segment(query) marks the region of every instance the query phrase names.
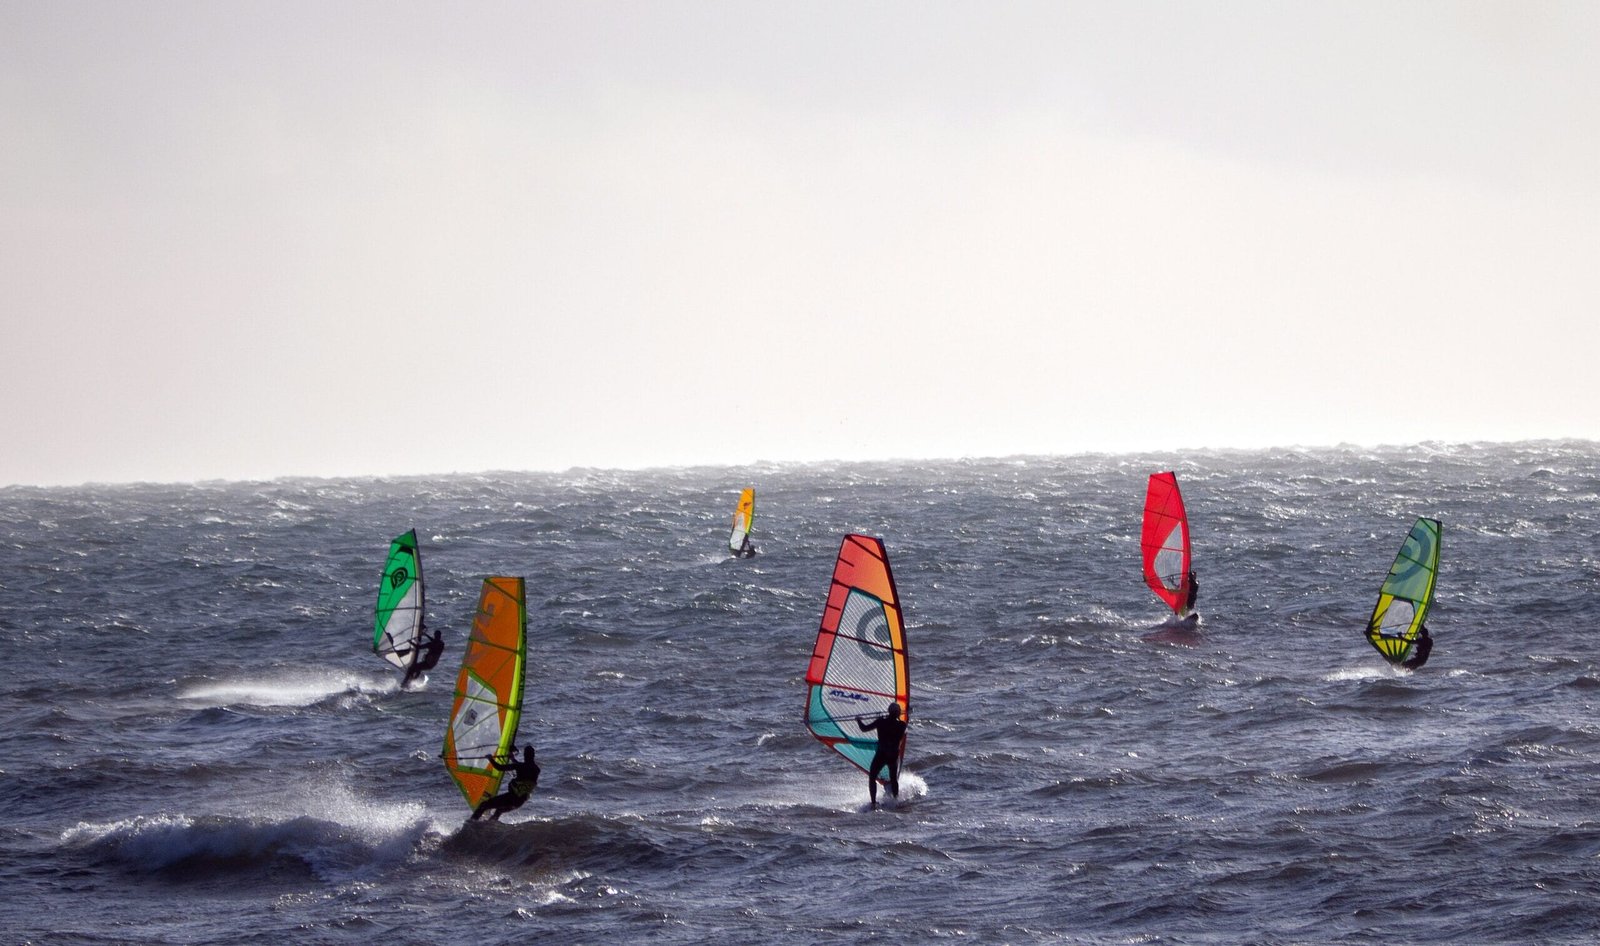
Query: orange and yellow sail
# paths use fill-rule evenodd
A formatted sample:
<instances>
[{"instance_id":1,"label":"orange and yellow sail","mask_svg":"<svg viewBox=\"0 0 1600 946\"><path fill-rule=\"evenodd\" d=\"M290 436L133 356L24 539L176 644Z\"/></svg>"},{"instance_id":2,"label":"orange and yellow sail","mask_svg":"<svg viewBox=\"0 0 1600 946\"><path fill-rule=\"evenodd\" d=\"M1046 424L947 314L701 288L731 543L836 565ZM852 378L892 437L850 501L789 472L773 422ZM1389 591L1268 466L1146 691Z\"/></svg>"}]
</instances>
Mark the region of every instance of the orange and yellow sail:
<instances>
[{"instance_id":1,"label":"orange and yellow sail","mask_svg":"<svg viewBox=\"0 0 1600 946\"><path fill-rule=\"evenodd\" d=\"M729 550L736 554L742 551L753 527L755 497L753 488L747 488L742 491L735 510L729 542Z\"/></svg>"},{"instance_id":2,"label":"orange and yellow sail","mask_svg":"<svg viewBox=\"0 0 1600 946\"><path fill-rule=\"evenodd\" d=\"M474 807L498 790L504 773L488 764L490 755L503 759L511 752L521 714L526 655L526 611L524 579L519 577L486 577L461 666L445 736L443 756L445 765L469 804Z\"/></svg>"}]
</instances>

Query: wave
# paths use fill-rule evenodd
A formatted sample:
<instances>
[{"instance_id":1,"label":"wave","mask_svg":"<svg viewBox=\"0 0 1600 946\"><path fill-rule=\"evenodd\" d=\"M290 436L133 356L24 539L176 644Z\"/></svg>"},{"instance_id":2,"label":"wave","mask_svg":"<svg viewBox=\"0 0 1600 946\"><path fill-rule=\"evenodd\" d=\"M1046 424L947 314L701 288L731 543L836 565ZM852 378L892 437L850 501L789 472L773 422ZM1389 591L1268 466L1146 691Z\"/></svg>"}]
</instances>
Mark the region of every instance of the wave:
<instances>
[{"instance_id":1,"label":"wave","mask_svg":"<svg viewBox=\"0 0 1600 946\"><path fill-rule=\"evenodd\" d=\"M395 836L375 838L349 826L308 816L277 820L232 816L143 815L107 824L84 823L65 831L61 839L66 850L114 862L136 872L159 874L182 880L233 882L239 878L295 880L310 876L330 882L377 874L410 856L426 827L417 823Z\"/></svg>"},{"instance_id":2,"label":"wave","mask_svg":"<svg viewBox=\"0 0 1600 946\"><path fill-rule=\"evenodd\" d=\"M571 871L577 869L615 870L620 867L659 868L685 859L688 853L652 839L649 826L633 819L593 815L574 815L551 818L538 818L517 822L467 821L440 844L439 855L444 858L494 865L502 869Z\"/></svg>"},{"instance_id":3,"label":"wave","mask_svg":"<svg viewBox=\"0 0 1600 946\"><path fill-rule=\"evenodd\" d=\"M440 825L422 804L412 802L386 803L358 797L343 784L321 780L303 785L281 797L279 811L258 809L245 814L146 814L108 822L82 822L62 832L59 841L64 852L115 864L136 873L155 874L172 880L234 882L244 879L302 881L308 876L332 883L381 876L416 855L428 837L442 834Z\"/></svg>"}]
</instances>

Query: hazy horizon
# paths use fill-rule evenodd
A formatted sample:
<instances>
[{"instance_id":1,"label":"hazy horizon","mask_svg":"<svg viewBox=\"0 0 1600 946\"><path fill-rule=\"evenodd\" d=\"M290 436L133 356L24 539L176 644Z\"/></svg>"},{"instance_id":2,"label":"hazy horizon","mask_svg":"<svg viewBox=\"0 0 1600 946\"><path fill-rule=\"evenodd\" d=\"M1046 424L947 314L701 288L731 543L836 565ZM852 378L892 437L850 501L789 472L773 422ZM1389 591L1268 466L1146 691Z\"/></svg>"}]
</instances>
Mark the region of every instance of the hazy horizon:
<instances>
[{"instance_id":1,"label":"hazy horizon","mask_svg":"<svg viewBox=\"0 0 1600 946\"><path fill-rule=\"evenodd\" d=\"M1219 446L1135 449L1112 451L1088 449L1057 453L1018 453L999 455L802 459L760 458L733 463L705 462L619 466L570 465L558 468L500 468L437 470L390 473L341 472L325 473L289 473L266 476L212 477L183 480L97 480L55 483L22 483L0 484L0 489L43 490L107 487L267 483L314 480L383 480L512 475L559 475L573 473L636 473L673 472L700 469L749 469L753 477L762 469L823 466L890 465L1001 462L1020 460L1069 460L1087 457L1139 457L1167 454L1169 468L1180 469L1185 455L1208 456L1257 453L1272 454L1281 452L1330 453L1343 451L1392 452L1411 449L1450 452L1457 448L1491 448L1567 444L1600 445L1596 439L1555 437L1507 441L1426 441L1410 443L1388 443L1276 444L1248 447Z\"/></svg>"},{"instance_id":2,"label":"hazy horizon","mask_svg":"<svg viewBox=\"0 0 1600 946\"><path fill-rule=\"evenodd\" d=\"M479 3L27 3L0 3L0 303L9 358L0 378L0 483L179 482L518 469L623 468L912 457L1042 455L1308 444L1600 439L1590 362L1600 346L1600 63L1600 5L1176 3L813 4Z\"/></svg>"}]
</instances>

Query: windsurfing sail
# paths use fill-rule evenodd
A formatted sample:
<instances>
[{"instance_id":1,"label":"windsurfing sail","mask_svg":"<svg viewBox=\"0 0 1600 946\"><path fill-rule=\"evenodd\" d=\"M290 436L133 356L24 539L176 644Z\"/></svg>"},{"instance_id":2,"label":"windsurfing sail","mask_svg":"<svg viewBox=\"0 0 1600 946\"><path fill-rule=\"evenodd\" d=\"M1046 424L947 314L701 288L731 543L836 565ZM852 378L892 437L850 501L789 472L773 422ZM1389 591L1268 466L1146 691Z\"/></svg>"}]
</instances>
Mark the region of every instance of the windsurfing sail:
<instances>
[{"instance_id":1,"label":"windsurfing sail","mask_svg":"<svg viewBox=\"0 0 1600 946\"><path fill-rule=\"evenodd\" d=\"M1367 638L1390 663L1401 663L1409 656L1433 601L1440 550L1441 524L1435 519L1419 518L1412 527L1380 590L1377 603L1367 626Z\"/></svg>"},{"instance_id":2,"label":"windsurfing sail","mask_svg":"<svg viewBox=\"0 0 1600 946\"><path fill-rule=\"evenodd\" d=\"M374 652L399 669L408 670L415 661L418 653L418 642L423 632L424 588L420 555L414 528L392 541L380 582L375 610Z\"/></svg>"},{"instance_id":3,"label":"windsurfing sail","mask_svg":"<svg viewBox=\"0 0 1600 946\"><path fill-rule=\"evenodd\" d=\"M735 511L729 542L729 550L736 554L742 551L753 527L754 503L754 488L746 488L742 492Z\"/></svg>"},{"instance_id":4,"label":"windsurfing sail","mask_svg":"<svg viewBox=\"0 0 1600 946\"><path fill-rule=\"evenodd\" d=\"M1145 581L1152 591L1177 614L1185 608L1188 595L1187 580L1191 566L1191 552L1188 519L1175 475L1170 471L1149 475L1141 537L1142 562Z\"/></svg>"},{"instance_id":5,"label":"windsurfing sail","mask_svg":"<svg viewBox=\"0 0 1600 946\"><path fill-rule=\"evenodd\" d=\"M486 758L492 755L504 759L512 750L521 711L524 681L526 614L524 579L519 577L486 577L461 666L445 736L443 754L445 765L469 804L474 807L498 790L504 772L490 766Z\"/></svg>"},{"instance_id":6,"label":"windsurfing sail","mask_svg":"<svg viewBox=\"0 0 1600 946\"><path fill-rule=\"evenodd\" d=\"M901 610L884 545L878 538L849 533L842 541L819 631L806 676L809 689L805 721L814 737L866 772L878 743L873 734L861 732L855 721L858 716L882 717L891 701L899 703L903 720L910 722L909 661Z\"/></svg>"}]
</instances>

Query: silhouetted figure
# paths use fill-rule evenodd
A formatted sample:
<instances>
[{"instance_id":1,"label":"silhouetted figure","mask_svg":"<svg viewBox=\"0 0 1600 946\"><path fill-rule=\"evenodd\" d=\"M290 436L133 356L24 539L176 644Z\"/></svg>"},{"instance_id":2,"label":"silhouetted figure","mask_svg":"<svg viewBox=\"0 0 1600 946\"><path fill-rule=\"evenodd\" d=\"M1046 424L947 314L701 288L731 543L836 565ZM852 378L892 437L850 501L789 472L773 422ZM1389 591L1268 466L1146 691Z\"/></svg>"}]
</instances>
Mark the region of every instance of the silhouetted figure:
<instances>
[{"instance_id":1,"label":"silhouetted figure","mask_svg":"<svg viewBox=\"0 0 1600 946\"><path fill-rule=\"evenodd\" d=\"M402 689L406 688L409 684L437 665L444 648L444 643L440 634L434 633L424 638L419 644L417 658L408 669L401 683Z\"/></svg>"},{"instance_id":2,"label":"silhouetted figure","mask_svg":"<svg viewBox=\"0 0 1600 946\"><path fill-rule=\"evenodd\" d=\"M1420 668L1428 661L1433 645L1432 638L1425 623L1421 625L1419 635L1415 642L1415 648L1413 656L1399 665L1413 671Z\"/></svg>"},{"instance_id":3,"label":"silhouetted figure","mask_svg":"<svg viewBox=\"0 0 1600 946\"><path fill-rule=\"evenodd\" d=\"M889 704L886 716L878 718L869 723L863 723L860 716L855 719L862 732L877 731L878 737L877 746L868 769L870 798L872 807L877 808L877 773L887 768L889 788L892 795L898 800L898 779L901 751L908 724L901 719L901 708L897 702Z\"/></svg>"},{"instance_id":4,"label":"silhouetted figure","mask_svg":"<svg viewBox=\"0 0 1600 946\"><path fill-rule=\"evenodd\" d=\"M537 785L540 769L535 760L535 748L530 744L523 747L523 761L517 762L513 757L503 764L491 756L488 760L493 768L513 771L512 780L506 791L484 800L475 810L470 820L477 820L488 811L491 821L498 821L504 813L521 807L529 798Z\"/></svg>"}]
</instances>

